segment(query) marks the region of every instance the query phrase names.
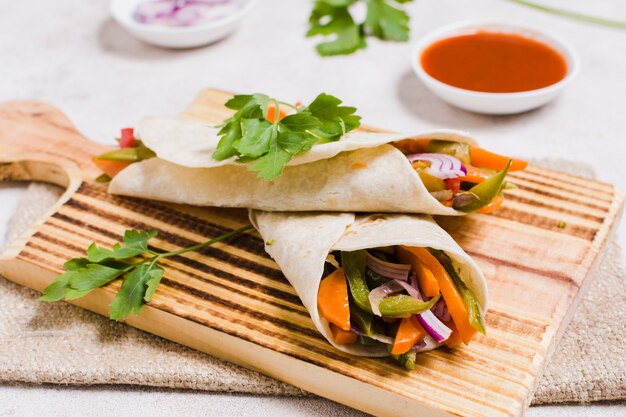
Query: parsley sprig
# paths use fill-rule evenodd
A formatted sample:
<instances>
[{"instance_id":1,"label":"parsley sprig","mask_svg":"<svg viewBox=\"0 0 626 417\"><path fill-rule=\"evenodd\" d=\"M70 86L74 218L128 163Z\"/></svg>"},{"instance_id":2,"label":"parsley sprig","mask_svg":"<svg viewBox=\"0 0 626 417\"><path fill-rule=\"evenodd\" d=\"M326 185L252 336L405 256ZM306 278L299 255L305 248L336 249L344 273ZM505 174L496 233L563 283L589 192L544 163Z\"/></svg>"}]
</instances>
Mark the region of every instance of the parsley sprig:
<instances>
[{"instance_id":1,"label":"parsley sprig","mask_svg":"<svg viewBox=\"0 0 626 417\"><path fill-rule=\"evenodd\" d=\"M213 244L243 233L254 228L248 225L196 245L175 251L159 253L151 249L148 244L149 240L157 236L157 232L153 230L145 231L127 230L121 243L115 244L112 249L103 248L93 243L87 248L85 257L71 259L64 264L66 272L56 277L52 283L44 289L41 301L53 302L64 299L69 300L80 298L118 278L123 278L121 287L110 306L109 315L112 320L124 320L130 313L139 314L144 304L151 300L165 272L158 262L163 259L202 249Z\"/></svg>"},{"instance_id":2,"label":"parsley sprig","mask_svg":"<svg viewBox=\"0 0 626 417\"><path fill-rule=\"evenodd\" d=\"M339 140L344 134L360 126L360 116L356 115L355 107L341 106L342 101L331 95L321 93L307 106L296 107L269 97L264 94L238 95L229 100L224 106L236 111L234 115L224 121L218 133L220 140L212 158L219 161L235 157L237 162L244 163L255 162L249 169L258 172L258 177L271 181L280 176L288 162L298 154L309 150L316 144ZM281 118L281 106L289 108L292 113ZM268 112L273 109L273 115ZM268 121L268 113L271 117Z\"/></svg>"},{"instance_id":3,"label":"parsley sprig","mask_svg":"<svg viewBox=\"0 0 626 417\"><path fill-rule=\"evenodd\" d=\"M407 41L409 36L409 15L401 8L401 4L410 2L413 0L316 0L309 19L310 26L307 36L333 36L334 39L320 43L316 47L319 55L326 56L349 54L366 47L366 36L372 36L382 40ZM367 8L366 16L363 22L357 23L351 10L360 3Z\"/></svg>"}]
</instances>

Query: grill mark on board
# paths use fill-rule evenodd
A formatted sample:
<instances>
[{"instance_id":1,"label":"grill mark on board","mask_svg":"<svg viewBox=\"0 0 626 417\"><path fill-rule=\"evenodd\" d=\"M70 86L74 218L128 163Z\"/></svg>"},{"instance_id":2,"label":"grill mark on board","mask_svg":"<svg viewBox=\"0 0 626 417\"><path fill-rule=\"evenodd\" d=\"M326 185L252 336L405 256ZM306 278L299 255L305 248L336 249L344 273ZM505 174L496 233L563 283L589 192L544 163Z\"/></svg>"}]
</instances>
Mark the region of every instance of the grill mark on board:
<instances>
[{"instance_id":1,"label":"grill mark on board","mask_svg":"<svg viewBox=\"0 0 626 417\"><path fill-rule=\"evenodd\" d=\"M605 213L609 213L610 205L603 205L582 201L578 199L561 194L550 191L542 190L535 188L530 187L523 185L517 185L519 189L536 194L543 197L548 197L553 198L578 205L585 207L594 209L599 210ZM507 198L510 197L517 197L514 190L510 190L512 191L506 193ZM596 198L587 194L580 193L580 195L590 198ZM579 215L583 215L583 212L575 212ZM536 200L541 201L541 199L539 198ZM612 201L608 202L612 204Z\"/></svg>"},{"instance_id":2,"label":"grill mark on board","mask_svg":"<svg viewBox=\"0 0 626 417\"><path fill-rule=\"evenodd\" d=\"M504 206L499 210L491 214L492 216L509 220L522 224L533 226L545 230L557 230L562 233L572 236L584 239L590 242L594 240L599 228L595 229L588 227L572 224L567 224L565 228L561 229L557 228L558 220L548 218L527 212Z\"/></svg>"},{"instance_id":3,"label":"grill mark on board","mask_svg":"<svg viewBox=\"0 0 626 417\"><path fill-rule=\"evenodd\" d=\"M246 282L242 282L242 285L247 287L256 289L259 293L271 295L276 298L301 308L297 308L289 305L282 304L260 296L239 289L235 287L229 286L222 287L227 290L249 298L269 304L305 317L310 317L303 305L298 296L296 301L286 299L280 296L277 296L266 290L270 288L261 284L250 285ZM219 286L219 283L199 274L181 269L175 265L170 263L167 267L167 269L175 270L184 275L201 281L208 282L212 285ZM196 292L210 295L211 293L203 289L197 288L180 281L176 280L174 281L181 287L187 288ZM170 282L175 280L172 278L167 278L167 272L165 276ZM201 297L204 301L207 298L203 296ZM192 295L191 291L187 291Z\"/></svg>"},{"instance_id":4,"label":"grill mark on board","mask_svg":"<svg viewBox=\"0 0 626 417\"><path fill-rule=\"evenodd\" d=\"M211 276L228 281L237 283L248 288L256 290L295 305L301 305L300 299L297 295L278 289L261 284L255 281L249 280L189 258L179 256L176 260L170 259L168 262L168 267L187 275L193 275L195 278L211 282L208 278L201 275L191 273L176 267L177 263L182 264L192 269ZM79 256L84 256L84 250L77 246L62 240L55 238L44 232L37 232L33 238L42 240L67 249L79 254ZM26 244L45 253L50 253L57 257L62 258L67 255L50 250L50 248L39 245L33 240ZM228 287L234 291L246 295L245 292ZM256 274L262 278L270 278L265 276ZM293 309L293 307L286 306L284 307ZM290 284L285 280L286 286Z\"/></svg>"},{"instance_id":5,"label":"grill mark on board","mask_svg":"<svg viewBox=\"0 0 626 417\"><path fill-rule=\"evenodd\" d=\"M35 247L45 253L52 253L56 255L49 247L40 246L35 243L36 239L39 239L49 243L51 243L59 247L62 247L76 253L80 254L80 256L85 256L85 249L73 244L63 240L58 239L46 233L47 232L38 231L33 235L33 239L27 242L27 246ZM64 256L62 253L58 255Z\"/></svg>"},{"instance_id":6,"label":"grill mark on board","mask_svg":"<svg viewBox=\"0 0 626 417\"><path fill-rule=\"evenodd\" d=\"M267 278L287 285L290 285L282 273L279 268L271 268L248 259L235 255L214 247L202 248L198 253L220 260L246 270L263 275ZM116 241L120 240L121 236L88 223L80 222L75 219L60 213L55 213L54 217L58 219L80 227L85 227L91 230L102 234ZM159 234L161 239L172 243L182 248L190 246L199 243L177 235L160 230ZM136 224L128 223L131 227L148 229L150 226L146 224L137 222ZM163 251L167 251L158 245L150 244L152 248ZM221 242L224 244L230 245L231 239L226 242ZM190 259L181 256L180 259ZM236 240L240 235L231 240Z\"/></svg>"},{"instance_id":7,"label":"grill mark on board","mask_svg":"<svg viewBox=\"0 0 626 417\"><path fill-rule=\"evenodd\" d=\"M288 321L260 311L256 311L250 308L235 302L230 301L213 294L185 285L165 277L161 280L164 281L168 287L178 290L186 294L192 295L193 297L204 301L208 300L210 302L232 310L261 322L268 322L273 324L290 332L297 333L319 340L325 340L319 332L315 329L306 328ZM190 305L189 300L182 300L178 301L183 305ZM260 326L255 328L263 333L267 329Z\"/></svg>"},{"instance_id":8,"label":"grill mark on board","mask_svg":"<svg viewBox=\"0 0 626 417\"><path fill-rule=\"evenodd\" d=\"M210 275L227 281L234 282L251 289L264 289L264 292L278 298L296 305L301 304L300 298L296 295L282 290L260 284L254 281L239 277L233 274L213 267L207 264L202 263L189 258L179 258L175 261L170 260L171 264L179 263L184 265L203 274ZM207 280L201 275L195 275L200 279ZM181 272L186 274L187 272L177 268Z\"/></svg>"},{"instance_id":9,"label":"grill mark on board","mask_svg":"<svg viewBox=\"0 0 626 417\"><path fill-rule=\"evenodd\" d=\"M134 197L112 195L100 188L89 184L84 183L79 190L79 193L85 196L104 200L111 204L118 206L140 213L152 213L151 217L169 224L173 219L175 220L173 224L187 227L199 234L203 234L202 229L196 229L196 226L202 225L222 231L225 226L193 215L188 213L182 212L168 206L166 202L162 202ZM203 207L208 211L212 212L218 217L229 220L239 225L237 227L243 226L249 223L247 217L243 218L235 215L243 209L211 207ZM198 208L204 208L200 206L191 206Z\"/></svg>"},{"instance_id":10,"label":"grill mark on board","mask_svg":"<svg viewBox=\"0 0 626 417\"><path fill-rule=\"evenodd\" d=\"M135 210L128 207L124 207L136 212L140 217L151 217L173 227L179 228L186 231L206 236L214 236L223 234L232 231L234 229L203 221L203 220L196 217L194 222L182 224L179 221L171 221L176 218L178 212L173 212L172 217L164 216L162 212L155 216L147 216L148 211L139 209ZM101 216L107 219L120 224L126 225L145 230L153 227L146 223L138 220L134 220L129 217L116 214L103 208L71 198L65 205L81 211L90 212ZM267 256L261 244L262 240L256 236L245 233L239 236L238 243L229 245L238 248L259 256ZM204 225L204 229L196 226L201 224Z\"/></svg>"},{"instance_id":11,"label":"grill mark on board","mask_svg":"<svg viewBox=\"0 0 626 417\"><path fill-rule=\"evenodd\" d=\"M489 255L466 249L466 252L472 257L481 258L497 265L501 265L531 273L538 275L556 279L556 280L571 283L578 288L580 284L575 281L572 277L556 271L551 271L538 269L514 262L493 257Z\"/></svg>"},{"instance_id":12,"label":"grill mark on board","mask_svg":"<svg viewBox=\"0 0 626 417\"><path fill-rule=\"evenodd\" d=\"M506 208L506 201L513 201L533 206L542 207L555 212L567 214L579 218L593 221L599 224L603 223L605 216L590 214L567 208L561 207L538 200L511 193L506 193L506 198L504 207Z\"/></svg>"},{"instance_id":13,"label":"grill mark on board","mask_svg":"<svg viewBox=\"0 0 626 417\"><path fill-rule=\"evenodd\" d=\"M610 184L602 183L601 182L554 171L531 166L525 170L517 173L511 173L512 177L519 176L526 179L526 175L537 176L541 178L546 178L550 180L567 184L588 190L592 193L599 193L603 194L608 193L612 193L612 187ZM554 174L563 174L561 177Z\"/></svg>"},{"instance_id":14,"label":"grill mark on board","mask_svg":"<svg viewBox=\"0 0 626 417\"><path fill-rule=\"evenodd\" d=\"M603 192L602 195L591 194L591 193L570 188L558 186L541 180L534 177L523 175L525 176L512 176L512 182L520 188L526 189L534 192L539 190L532 186L541 186L557 191L562 191L571 195L575 195L594 199L607 204L605 205L598 205L598 208L608 210L608 209L613 201L613 193L606 195ZM533 185L521 185L516 182L516 180L520 180L531 183ZM562 194L555 194L560 198L564 195Z\"/></svg>"},{"instance_id":15,"label":"grill mark on board","mask_svg":"<svg viewBox=\"0 0 626 417\"><path fill-rule=\"evenodd\" d=\"M172 232L165 231L164 229L153 226L143 221L131 219L130 217L118 215L90 204L71 199L65 204L79 211L91 213L118 224L141 230L156 229L161 237L166 236L180 240L182 239L195 244L200 242L190 240ZM267 254L263 250L258 248L262 246L262 240L250 234L245 233L228 240L228 245L243 250L247 252L267 258ZM233 231L234 229L223 227L214 229L215 233L212 237ZM168 226L176 227L186 231L198 233L170 223ZM120 235L114 235L118 241L120 239ZM203 235L209 239L212 236ZM143 217L143 212L138 214Z\"/></svg>"},{"instance_id":16,"label":"grill mark on board","mask_svg":"<svg viewBox=\"0 0 626 417\"><path fill-rule=\"evenodd\" d=\"M93 232L95 232L105 236L118 242L121 236L118 234L110 231L106 229L101 228L90 223L85 222L64 214L59 211L54 213L51 217L74 226L80 228L84 227Z\"/></svg>"}]
</instances>

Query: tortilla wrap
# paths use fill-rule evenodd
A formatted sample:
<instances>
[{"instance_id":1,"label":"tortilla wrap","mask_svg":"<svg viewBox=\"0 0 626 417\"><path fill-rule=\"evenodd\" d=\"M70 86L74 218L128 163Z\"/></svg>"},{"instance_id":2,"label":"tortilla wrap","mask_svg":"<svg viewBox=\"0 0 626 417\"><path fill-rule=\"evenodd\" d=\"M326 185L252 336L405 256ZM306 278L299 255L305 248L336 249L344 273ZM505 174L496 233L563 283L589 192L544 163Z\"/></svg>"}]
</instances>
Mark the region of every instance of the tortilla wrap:
<instances>
[{"instance_id":1,"label":"tortilla wrap","mask_svg":"<svg viewBox=\"0 0 626 417\"><path fill-rule=\"evenodd\" d=\"M402 140L435 139L474 143L466 133L449 130L430 131L411 136L357 131L348 133L338 141L316 145L309 151L297 156L289 162L282 176L270 182L257 178L257 173L249 170L247 165L235 162L234 158L218 162L211 157L219 141L216 128L204 123L168 118L144 118L138 126L138 135L146 146L156 153L157 157L132 164L115 176L109 187L110 193L171 202L205 206L241 207L272 211L338 211L422 213L444 215L464 214L442 204L430 194L404 154L390 143Z\"/></svg>"},{"instance_id":2,"label":"tortilla wrap","mask_svg":"<svg viewBox=\"0 0 626 417\"><path fill-rule=\"evenodd\" d=\"M387 350L380 346L367 346L359 344L347 345L339 345L334 342L328 322L320 316L317 305L317 297L327 255L332 251L351 251L381 247L399 245L426 247L442 250L449 256L463 281L474 293L479 301L484 315L487 309L487 287L485 278L477 265L442 228L437 225L429 216L419 215L380 214L360 215L349 213L292 213L270 212L250 210L250 220L265 241L272 243L265 245L267 253L276 261L307 309L316 327L333 346L345 352L362 356L388 356Z\"/></svg>"}]
</instances>

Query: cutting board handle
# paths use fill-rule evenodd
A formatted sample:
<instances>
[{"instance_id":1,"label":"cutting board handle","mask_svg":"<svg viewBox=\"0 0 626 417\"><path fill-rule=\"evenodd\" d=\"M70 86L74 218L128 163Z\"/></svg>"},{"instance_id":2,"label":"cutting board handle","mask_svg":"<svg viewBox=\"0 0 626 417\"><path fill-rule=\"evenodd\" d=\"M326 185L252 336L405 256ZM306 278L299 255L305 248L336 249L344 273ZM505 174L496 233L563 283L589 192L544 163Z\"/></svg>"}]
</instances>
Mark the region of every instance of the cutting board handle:
<instances>
[{"instance_id":1,"label":"cutting board handle","mask_svg":"<svg viewBox=\"0 0 626 417\"><path fill-rule=\"evenodd\" d=\"M90 141L80 134L70 120L58 109L48 104L34 101L13 101L0 104L0 162L15 162L28 160L58 163L71 162L78 166L84 178L93 178L99 174L98 170L91 162L91 156L108 151L109 147Z\"/></svg>"},{"instance_id":2,"label":"cutting board handle","mask_svg":"<svg viewBox=\"0 0 626 417\"><path fill-rule=\"evenodd\" d=\"M57 109L47 104L33 101L15 101L0 104L0 181L40 181L55 184L65 188L65 192L57 202L18 239L7 246L0 259L10 259L17 256L29 238L47 218L53 214L74 195L84 181L91 179L98 175L98 169L89 162L92 155L106 151L108 148L90 141L83 137L65 115Z\"/></svg>"}]
</instances>

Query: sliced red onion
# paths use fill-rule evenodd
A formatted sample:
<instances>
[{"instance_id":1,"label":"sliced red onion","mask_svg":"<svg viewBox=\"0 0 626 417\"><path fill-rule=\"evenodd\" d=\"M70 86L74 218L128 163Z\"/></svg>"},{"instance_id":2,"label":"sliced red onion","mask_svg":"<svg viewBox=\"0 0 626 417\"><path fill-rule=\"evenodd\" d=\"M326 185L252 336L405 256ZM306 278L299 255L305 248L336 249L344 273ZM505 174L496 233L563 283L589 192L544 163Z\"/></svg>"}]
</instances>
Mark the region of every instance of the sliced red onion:
<instances>
[{"instance_id":1,"label":"sliced red onion","mask_svg":"<svg viewBox=\"0 0 626 417\"><path fill-rule=\"evenodd\" d=\"M439 319L443 321L451 321L452 319L449 313L447 305L444 299L442 298L437 301L437 302L433 307L431 310L435 316Z\"/></svg>"},{"instance_id":2,"label":"sliced red onion","mask_svg":"<svg viewBox=\"0 0 626 417\"><path fill-rule=\"evenodd\" d=\"M461 162L459 159L449 155L436 153L422 153L418 154L410 154L406 156L410 162L419 161L425 161L430 162L430 167L426 169L426 172L431 175L441 179L448 179L461 177L467 175L467 169Z\"/></svg>"},{"instance_id":3,"label":"sliced red onion","mask_svg":"<svg viewBox=\"0 0 626 417\"><path fill-rule=\"evenodd\" d=\"M452 330L449 328L435 316L431 310L429 310L417 315L417 318L419 322L429 335L433 337L436 341L440 343L446 340L451 336Z\"/></svg>"},{"instance_id":4,"label":"sliced red onion","mask_svg":"<svg viewBox=\"0 0 626 417\"><path fill-rule=\"evenodd\" d=\"M424 339L420 342L415 344L411 349L412 350L418 352L424 352L432 350L438 348L441 344L434 339L434 338L429 335L426 335Z\"/></svg>"},{"instance_id":5,"label":"sliced red onion","mask_svg":"<svg viewBox=\"0 0 626 417\"><path fill-rule=\"evenodd\" d=\"M388 295L402 291L404 288L401 284L402 281L396 280L390 280L390 281L376 288L371 291L368 298L372 309L373 313L378 316L382 316L379 307L382 300Z\"/></svg>"},{"instance_id":6,"label":"sliced red onion","mask_svg":"<svg viewBox=\"0 0 626 417\"><path fill-rule=\"evenodd\" d=\"M139 4L135 10L134 17L139 23L178 27L183 27L208 22L219 19L233 12L236 7L231 0L153 0Z\"/></svg>"},{"instance_id":7,"label":"sliced red onion","mask_svg":"<svg viewBox=\"0 0 626 417\"><path fill-rule=\"evenodd\" d=\"M402 264L387 262L380 259L372 255L368 251L366 261L367 267L377 274L388 279L395 279L405 281L407 281L411 266L407 264Z\"/></svg>"},{"instance_id":8,"label":"sliced red onion","mask_svg":"<svg viewBox=\"0 0 626 417\"><path fill-rule=\"evenodd\" d=\"M375 332L369 335L352 325L351 330L351 331L361 336L369 337L370 338L385 344L393 344L395 340L391 337L383 334L377 333Z\"/></svg>"},{"instance_id":9,"label":"sliced red onion","mask_svg":"<svg viewBox=\"0 0 626 417\"><path fill-rule=\"evenodd\" d=\"M440 343L446 340L450 337L452 330L439 320L431 310L429 310L417 315L418 321L430 336L435 339L436 342ZM419 291L415 274L411 274L411 285L414 291L408 293L413 297L421 301L424 301ZM437 303L442 300L441 298Z\"/></svg>"},{"instance_id":10,"label":"sliced red onion","mask_svg":"<svg viewBox=\"0 0 626 417\"><path fill-rule=\"evenodd\" d=\"M422 300L418 290L412 285L407 282L401 281L397 282L405 289L410 296L417 299Z\"/></svg>"}]
</instances>

